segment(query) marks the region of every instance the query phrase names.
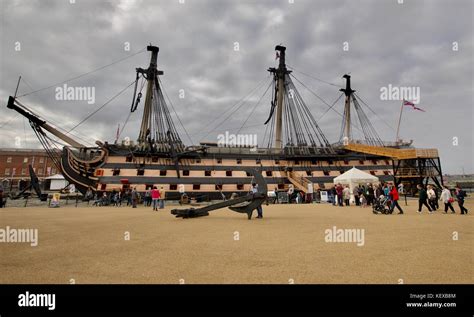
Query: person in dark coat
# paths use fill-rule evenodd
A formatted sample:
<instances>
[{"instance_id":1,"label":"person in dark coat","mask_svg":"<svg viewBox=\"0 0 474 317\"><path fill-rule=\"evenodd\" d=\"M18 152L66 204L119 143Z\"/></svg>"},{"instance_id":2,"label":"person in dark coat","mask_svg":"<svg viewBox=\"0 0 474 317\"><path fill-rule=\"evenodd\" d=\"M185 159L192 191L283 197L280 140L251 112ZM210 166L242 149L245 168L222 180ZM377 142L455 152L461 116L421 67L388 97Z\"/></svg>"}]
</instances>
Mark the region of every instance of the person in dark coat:
<instances>
[{"instance_id":1,"label":"person in dark coat","mask_svg":"<svg viewBox=\"0 0 474 317\"><path fill-rule=\"evenodd\" d=\"M465 198L467 195L465 191L461 189L460 185L456 186L456 195L457 201L461 211L461 214L466 214L468 213L468 209L464 207L464 204Z\"/></svg>"},{"instance_id":2,"label":"person in dark coat","mask_svg":"<svg viewBox=\"0 0 474 317\"><path fill-rule=\"evenodd\" d=\"M432 210L428 204L427 201L428 197L427 192L424 186L420 184L416 186L418 187L419 193L419 204L418 213L421 213L423 205L427 207L430 213L432 212Z\"/></svg>"}]
</instances>

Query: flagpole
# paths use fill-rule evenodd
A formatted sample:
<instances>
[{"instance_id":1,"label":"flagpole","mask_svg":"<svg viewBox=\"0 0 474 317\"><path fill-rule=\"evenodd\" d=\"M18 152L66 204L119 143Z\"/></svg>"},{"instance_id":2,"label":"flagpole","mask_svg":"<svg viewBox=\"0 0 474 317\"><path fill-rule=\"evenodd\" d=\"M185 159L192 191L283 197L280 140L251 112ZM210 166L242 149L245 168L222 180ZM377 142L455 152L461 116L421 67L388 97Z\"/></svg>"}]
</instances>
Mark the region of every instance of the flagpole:
<instances>
[{"instance_id":1,"label":"flagpole","mask_svg":"<svg viewBox=\"0 0 474 317\"><path fill-rule=\"evenodd\" d=\"M399 142L399 133L400 127L402 116L402 114L404 106L404 100L402 100L401 105L400 113L398 123L396 137L396 142Z\"/></svg>"}]
</instances>

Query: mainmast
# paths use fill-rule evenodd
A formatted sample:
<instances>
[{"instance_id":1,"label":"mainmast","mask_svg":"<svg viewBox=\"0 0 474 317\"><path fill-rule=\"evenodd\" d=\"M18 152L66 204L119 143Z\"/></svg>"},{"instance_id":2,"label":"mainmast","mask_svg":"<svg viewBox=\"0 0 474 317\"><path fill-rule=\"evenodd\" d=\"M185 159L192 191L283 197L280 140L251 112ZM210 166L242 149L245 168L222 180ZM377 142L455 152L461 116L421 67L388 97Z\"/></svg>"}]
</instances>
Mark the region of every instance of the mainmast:
<instances>
[{"instance_id":1,"label":"mainmast","mask_svg":"<svg viewBox=\"0 0 474 317\"><path fill-rule=\"evenodd\" d=\"M138 140L139 144L147 142L147 137L151 134L152 116L152 108L153 90L155 85L159 89L159 85L157 76L163 74L163 71L159 71L157 68L157 60L159 49L158 47L149 45L146 49L151 52L151 56L150 63L148 69L137 68L137 73L141 73L147 80L147 86L146 93L145 102L142 120Z\"/></svg>"},{"instance_id":2,"label":"mainmast","mask_svg":"<svg viewBox=\"0 0 474 317\"><path fill-rule=\"evenodd\" d=\"M277 92L276 96L277 102L276 106L277 110L276 115L275 144L275 148L282 148L282 131L284 107L285 85L285 79L287 74L291 73L291 71L287 70L285 62L285 55L286 47L278 45L275 48L279 57L279 64L278 68L269 68L268 71L274 74L275 78L277 82Z\"/></svg>"},{"instance_id":3,"label":"mainmast","mask_svg":"<svg viewBox=\"0 0 474 317\"><path fill-rule=\"evenodd\" d=\"M151 45L146 47L151 54L150 64L147 69L137 68L137 84L140 74L146 81L146 93L142 119L138 140L139 149L143 151L160 152L168 152L172 150L180 152L184 149L184 145L181 140L174 125L171 115L165 100L158 76L163 75L163 71L157 69L157 60L159 48ZM135 103L134 112L141 96L141 92Z\"/></svg>"},{"instance_id":4,"label":"mainmast","mask_svg":"<svg viewBox=\"0 0 474 317\"><path fill-rule=\"evenodd\" d=\"M344 92L345 96L344 121L343 141L345 142L349 142L352 138L351 131L351 114L350 112L351 106L350 106L352 94L356 90L352 90L351 87L350 75L346 74L342 77L346 79L346 87L345 89L341 88L340 91Z\"/></svg>"}]
</instances>

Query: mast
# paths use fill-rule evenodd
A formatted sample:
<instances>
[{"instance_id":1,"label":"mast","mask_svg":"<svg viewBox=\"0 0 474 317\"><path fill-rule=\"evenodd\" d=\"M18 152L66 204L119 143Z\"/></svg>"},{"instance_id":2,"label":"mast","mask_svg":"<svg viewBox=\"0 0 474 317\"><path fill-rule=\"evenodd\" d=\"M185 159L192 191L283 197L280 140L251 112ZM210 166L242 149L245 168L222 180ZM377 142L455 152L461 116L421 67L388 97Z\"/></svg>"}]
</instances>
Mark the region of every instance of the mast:
<instances>
[{"instance_id":1,"label":"mast","mask_svg":"<svg viewBox=\"0 0 474 317\"><path fill-rule=\"evenodd\" d=\"M345 96L344 120L344 124L343 139L344 140L350 141L352 137L351 134L351 115L350 110L351 96L353 92L355 92L356 91L351 89L351 82L350 80L351 76L347 74L346 74L342 77L346 79L346 88L344 89L341 88L340 91L344 92Z\"/></svg>"},{"instance_id":2,"label":"mast","mask_svg":"<svg viewBox=\"0 0 474 317\"><path fill-rule=\"evenodd\" d=\"M138 140L139 144L147 142L147 137L150 135L152 127L152 111L153 95L154 87L159 87L158 80L158 75L163 75L163 71L157 70L157 60L159 49L159 47L149 45L146 50L151 52L151 56L150 63L148 69L138 68L136 69L137 73L141 73L145 77L147 81L147 85L143 115Z\"/></svg>"},{"instance_id":3,"label":"mast","mask_svg":"<svg viewBox=\"0 0 474 317\"><path fill-rule=\"evenodd\" d=\"M278 51L279 60L279 64L278 68L269 68L268 71L274 74L275 79L277 82L276 86L277 88L276 100L277 98L276 106L277 110L276 115L275 142L275 148L282 148L282 131L284 107L285 85L285 81L286 75L291 72L287 70L285 62L285 55L286 47L279 45L275 47L275 51Z\"/></svg>"}]
</instances>

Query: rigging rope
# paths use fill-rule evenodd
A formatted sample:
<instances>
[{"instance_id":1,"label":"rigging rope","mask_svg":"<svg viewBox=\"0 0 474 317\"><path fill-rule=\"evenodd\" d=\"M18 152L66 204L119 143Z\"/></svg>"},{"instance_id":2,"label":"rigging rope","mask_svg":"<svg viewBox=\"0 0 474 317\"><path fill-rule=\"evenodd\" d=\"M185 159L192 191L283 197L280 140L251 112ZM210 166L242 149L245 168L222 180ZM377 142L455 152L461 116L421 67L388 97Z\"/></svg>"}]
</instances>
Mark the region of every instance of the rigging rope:
<instances>
[{"instance_id":1,"label":"rigging rope","mask_svg":"<svg viewBox=\"0 0 474 317\"><path fill-rule=\"evenodd\" d=\"M287 67L291 69L291 70L306 76L313 79L329 85L339 87L339 85L323 80L312 75L310 75L301 71L295 69L291 66L287 65Z\"/></svg>"},{"instance_id":2,"label":"rigging rope","mask_svg":"<svg viewBox=\"0 0 474 317\"><path fill-rule=\"evenodd\" d=\"M49 89L68 82L78 79L106 68L113 65L121 62L127 59L144 52L146 51L146 48L143 48L143 49L137 52L115 61L111 63L95 69L82 74L63 81L56 83L40 89L35 90L31 92L24 94L21 95L16 98L18 98L26 96L42 91Z\"/></svg>"},{"instance_id":3,"label":"rigging rope","mask_svg":"<svg viewBox=\"0 0 474 317\"><path fill-rule=\"evenodd\" d=\"M124 92L135 83L135 80L128 85L118 93L111 98L97 109L83 119L77 124L69 130L66 132L69 133L75 129L90 118L94 115L101 110L116 98Z\"/></svg>"},{"instance_id":4,"label":"rigging rope","mask_svg":"<svg viewBox=\"0 0 474 317\"><path fill-rule=\"evenodd\" d=\"M221 125L233 114L241 107L245 104L245 100L249 98L252 94L263 86L267 80L271 75L270 75L268 76L267 76L263 79L244 97L240 99L230 107L228 108L218 116L208 123L206 126L210 126L210 124L214 122L221 117L230 110L241 103L243 103L241 105L237 107L234 111L216 126L215 125L214 129L209 130L205 136L200 139L205 139L209 134L213 132Z\"/></svg>"}]
</instances>

